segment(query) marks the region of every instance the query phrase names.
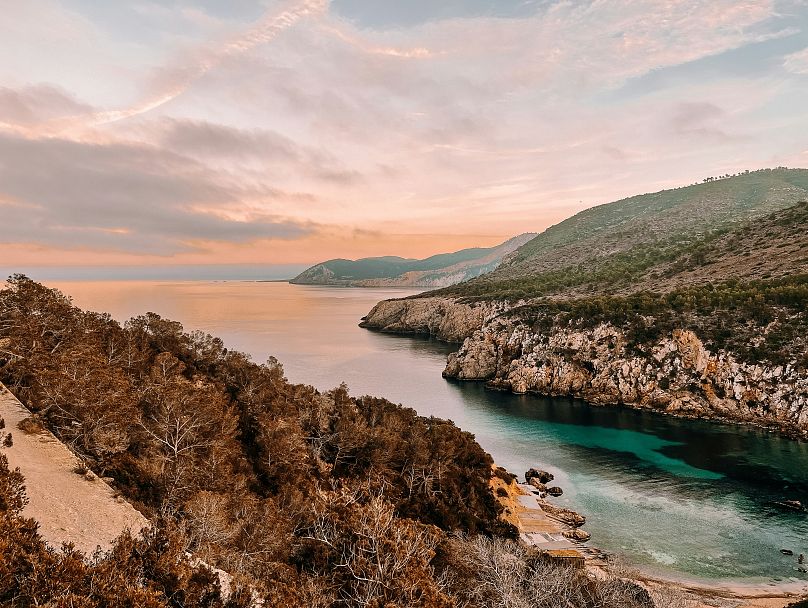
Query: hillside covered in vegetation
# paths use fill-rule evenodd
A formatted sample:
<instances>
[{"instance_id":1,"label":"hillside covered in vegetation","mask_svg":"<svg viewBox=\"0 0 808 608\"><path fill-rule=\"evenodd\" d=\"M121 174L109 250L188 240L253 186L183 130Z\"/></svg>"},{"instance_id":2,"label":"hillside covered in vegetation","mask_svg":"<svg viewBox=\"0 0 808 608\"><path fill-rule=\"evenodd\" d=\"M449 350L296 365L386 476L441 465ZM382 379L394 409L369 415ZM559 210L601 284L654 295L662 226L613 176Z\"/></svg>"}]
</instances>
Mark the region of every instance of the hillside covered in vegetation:
<instances>
[{"instance_id":1,"label":"hillside covered in vegetation","mask_svg":"<svg viewBox=\"0 0 808 608\"><path fill-rule=\"evenodd\" d=\"M465 283L412 298L382 302L363 320L363 326L384 331L427 333L466 343L451 357L444 373L447 377L488 381L490 386L513 391L579 396L593 403L628 404L686 416L720 418L776 426L791 434L808 435L808 202L808 170L775 169L759 171L625 200L587 210L545 231L520 249L495 272Z\"/></svg>"},{"instance_id":2,"label":"hillside covered in vegetation","mask_svg":"<svg viewBox=\"0 0 808 608\"><path fill-rule=\"evenodd\" d=\"M482 277L431 294L511 301L553 295L565 298L578 294L630 292L645 289L666 290L695 278L680 272L687 266L691 269L705 265L708 250L712 251L712 262L718 262L717 255L728 257L720 274L708 273L712 281L734 278L768 278L749 263L768 265L769 274L795 273L786 264L766 259L775 251L779 255L788 250L793 257L783 261L805 261L798 245L805 243L804 232L800 234L804 212L796 211L779 217L776 213L808 199L808 169L774 169L757 171L686 187L638 196L588 209L548 229L520 248L496 270ZM768 217L767 226L752 235L756 222ZM669 281L671 274L679 274L680 282ZM734 256L732 248L737 245L740 255Z\"/></svg>"},{"instance_id":3,"label":"hillside covered in vegetation","mask_svg":"<svg viewBox=\"0 0 808 608\"><path fill-rule=\"evenodd\" d=\"M13 435L45 425L98 476L107 479L152 522L143 538L122 537L109 553L86 557L69 546L61 551L44 544L35 521L23 517L25 479L9 467L0 447L0 606L232 607L257 605L285 607L416 606L430 607L523 605L540 606L650 606L634 584L610 578L600 580L547 563L539 554L514 542L515 528L500 518L502 507L491 492L492 461L471 436L444 420L419 417L413 410L373 397L351 398L344 385L326 393L287 382L278 361L256 364L210 335L185 332L179 324L148 313L121 325L107 315L79 310L65 295L17 275L0 292L0 378L35 414L22 428L6 429L0 441L12 446ZM227 594L208 565L225 571L233 578Z\"/></svg>"}]
</instances>

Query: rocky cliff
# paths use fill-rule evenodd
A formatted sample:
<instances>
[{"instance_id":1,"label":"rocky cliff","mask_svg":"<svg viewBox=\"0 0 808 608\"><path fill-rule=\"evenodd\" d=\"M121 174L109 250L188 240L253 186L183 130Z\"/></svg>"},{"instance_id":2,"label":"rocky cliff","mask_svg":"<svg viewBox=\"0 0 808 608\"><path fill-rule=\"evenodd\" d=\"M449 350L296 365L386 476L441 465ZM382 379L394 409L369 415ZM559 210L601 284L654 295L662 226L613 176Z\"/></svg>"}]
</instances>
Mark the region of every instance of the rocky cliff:
<instances>
[{"instance_id":1,"label":"rocky cliff","mask_svg":"<svg viewBox=\"0 0 808 608\"><path fill-rule=\"evenodd\" d=\"M359 326L383 332L433 336L448 342L461 342L483 326L486 320L496 315L504 307L493 303L481 303L465 304L449 298L431 297L422 298L387 300L378 303L363 319Z\"/></svg>"},{"instance_id":2,"label":"rocky cliff","mask_svg":"<svg viewBox=\"0 0 808 608\"><path fill-rule=\"evenodd\" d=\"M710 352L693 331L677 329L651 344L639 347L628 340L621 329L605 323L586 329L556 328L548 332L534 330L518 319L492 318L466 339L458 352L450 356L443 376L465 380L485 380L490 387L522 393L528 392L579 397L593 404L619 404L693 418L714 418L776 427L789 434L808 437L808 373L791 365L746 364L725 351Z\"/></svg>"},{"instance_id":3,"label":"rocky cliff","mask_svg":"<svg viewBox=\"0 0 808 608\"><path fill-rule=\"evenodd\" d=\"M628 238L625 231L609 229L608 218L644 226L658 196L597 207L582 218L600 217L594 231L579 229L580 217L563 230L564 239L546 245L538 258L536 246L557 232L549 230L517 251L513 260L542 260L545 270L520 277L504 274L508 263L486 278L413 298L379 303L367 317L364 326L388 331L429 334L448 341L465 341L458 352L450 356L444 376L465 380L483 380L496 389L580 397L594 404L621 404L683 416L713 418L775 426L791 434L808 436L808 255L808 201L784 207L782 179L808 179L808 171L779 171L755 173L727 184L739 187L713 201L725 218L733 208L743 217L735 196L768 182L774 213L700 236L686 235L647 243L596 267L582 254L559 258L562 247L575 245L576 251L590 251L595 241L614 244ZM670 227L680 227L703 188L664 193L658 220L673 209L678 220ZM562 267L574 259L575 266Z\"/></svg>"}]
</instances>

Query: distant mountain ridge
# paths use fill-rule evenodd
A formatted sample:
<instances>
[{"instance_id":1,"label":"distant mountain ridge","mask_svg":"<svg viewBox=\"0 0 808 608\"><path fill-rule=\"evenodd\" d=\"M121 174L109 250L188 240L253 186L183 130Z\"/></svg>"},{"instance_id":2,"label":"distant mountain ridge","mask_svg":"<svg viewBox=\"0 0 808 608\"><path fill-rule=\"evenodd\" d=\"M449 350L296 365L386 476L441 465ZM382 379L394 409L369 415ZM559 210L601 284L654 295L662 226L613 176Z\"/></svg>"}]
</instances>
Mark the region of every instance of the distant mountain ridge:
<instances>
[{"instance_id":1,"label":"distant mountain ridge","mask_svg":"<svg viewBox=\"0 0 808 608\"><path fill-rule=\"evenodd\" d=\"M333 259L311 267L290 281L294 284L329 285L356 287L383 287L391 286L414 287L445 287L480 276L497 268L510 254L535 237L536 233L525 233L510 239L495 247L487 248L470 248L450 253L439 254L420 260L390 256L367 258L357 260Z\"/></svg>"}]
</instances>

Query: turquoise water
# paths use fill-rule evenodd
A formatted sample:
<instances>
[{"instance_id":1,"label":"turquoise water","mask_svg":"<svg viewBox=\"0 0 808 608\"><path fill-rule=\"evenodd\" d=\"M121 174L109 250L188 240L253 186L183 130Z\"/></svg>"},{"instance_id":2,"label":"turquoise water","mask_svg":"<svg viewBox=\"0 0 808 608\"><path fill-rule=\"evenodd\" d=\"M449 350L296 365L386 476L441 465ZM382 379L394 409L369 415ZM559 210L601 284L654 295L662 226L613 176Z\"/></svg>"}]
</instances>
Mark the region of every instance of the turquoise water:
<instances>
[{"instance_id":1,"label":"turquoise water","mask_svg":"<svg viewBox=\"0 0 808 608\"><path fill-rule=\"evenodd\" d=\"M150 310L183 323L187 329L200 329L222 337L229 346L248 352L259 362L273 354L284 363L287 378L326 390L345 380L354 395L373 394L413 407L421 414L448 418L472 433L499 464L519 474L536 465L552 471L565 494L557 501L586 515L595 546L624 555L628 561L659 574L711 579L808 581L806 576L795 571L795 558L781 555L781 547L808 554L808 516L784 512L769 504L774 500L797 499L808 505L808 444L798 443L755 429L684 420L625 409L594 407L573 400L491 392L476 383L452 383L440 377L447 355L454 347L434 341L378 334L357 328L357 322L380 299L409 295L412 291L385 289L365 290L296 286L283 283L215 282L164 283L148 282L94 283L55 283L82 307L107 311L120 320Z\"/></svg>"}]
</instances>

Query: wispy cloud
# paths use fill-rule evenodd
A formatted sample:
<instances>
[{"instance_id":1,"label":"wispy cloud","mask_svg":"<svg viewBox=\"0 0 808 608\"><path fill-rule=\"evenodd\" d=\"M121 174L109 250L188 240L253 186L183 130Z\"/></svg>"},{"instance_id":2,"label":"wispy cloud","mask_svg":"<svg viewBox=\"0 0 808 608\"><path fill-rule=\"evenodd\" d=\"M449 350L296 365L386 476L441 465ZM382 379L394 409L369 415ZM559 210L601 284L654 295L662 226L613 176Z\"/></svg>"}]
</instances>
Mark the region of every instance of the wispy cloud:
<instances>
[{"instance_id":1,"label":"wispy cloud","mask_svg":"<svg viewBox=\"0 0 808 608\"><path fill-rule=\"evenodd\" d=\"M110 123L140 115L158 108L171 101L187 90L192 83L228 58L243 54L260 45L268 43L302 19L313 14L321 14L328 8L328 0L303 0L279 12L270 9L253 28L214 49L202 49L192 55L187 64L178 69L172 68L157 79L159 88L153 95L130 107L122 109L96 113L92 118L92 123L97 125ZM175 80L168 86L167 80Z\"/></svg>"},{"instance_id":2,"label":"wispy cloud","mask_svg":"<svg viewBox=\"0 0 808 608\"><path fill-rule=\"evenodd\" d=\"M0 21L0 181L3 220L17 222L14 251L118 250L131 255L217 256L225 260L315 261L319 257L397 253L421 255L477 243L469 235L500 237L543 228L584 207L643 191L687 183L707 175L802 159L808 115L804 102L808 22L792 0L692 0L583 0L579 2L336 0L241 0L237 3L157 4L142 1L100 9L84 0L33 0L10 7L15 26L30 26L35 44ZM760 50L764 40L767 57L752 69L742 58ZM652 78L655 86L631 85Z\"/></svg>"},{"instance_id":3,"label":"wispy cloud","mask_svg":"<svg viewBox=\"0 0 808 608\"><path fill-rule=\"evenodd\" d=\"M783 65L786 70L793 73L803 75L808 75L808 48L801 51L787 55L784 59Z\"/></svg>"},{"instance_id":4,"label":"wispy cloud","mask_svg":"<svg viewBox=\"0 0 808 608\"><path fill-rule=\"evenodd\" d=\"M382 46L373 44L359 36L349 34L341 28L333 26L323 25L320 29L324 32L335 37L341 41L353 46L365 53L405 59L422 59L432 57L436 55L436 53L424 47L400 48L389 46Z\"/></svg>"},{"instance_id":5,"label":"wispy cloud","mask_svg":"<svg viewBox=\"0 0 808 608\"><path fill-rule=\"evenodd\" d=\"M733 139L728 133L721 128L721 123L726 117L725 111L713 103L705 102L681 102L674 107L671 122L674 132L679 135L713 139L723 142Z\"/></svg>"}]
</instances>

